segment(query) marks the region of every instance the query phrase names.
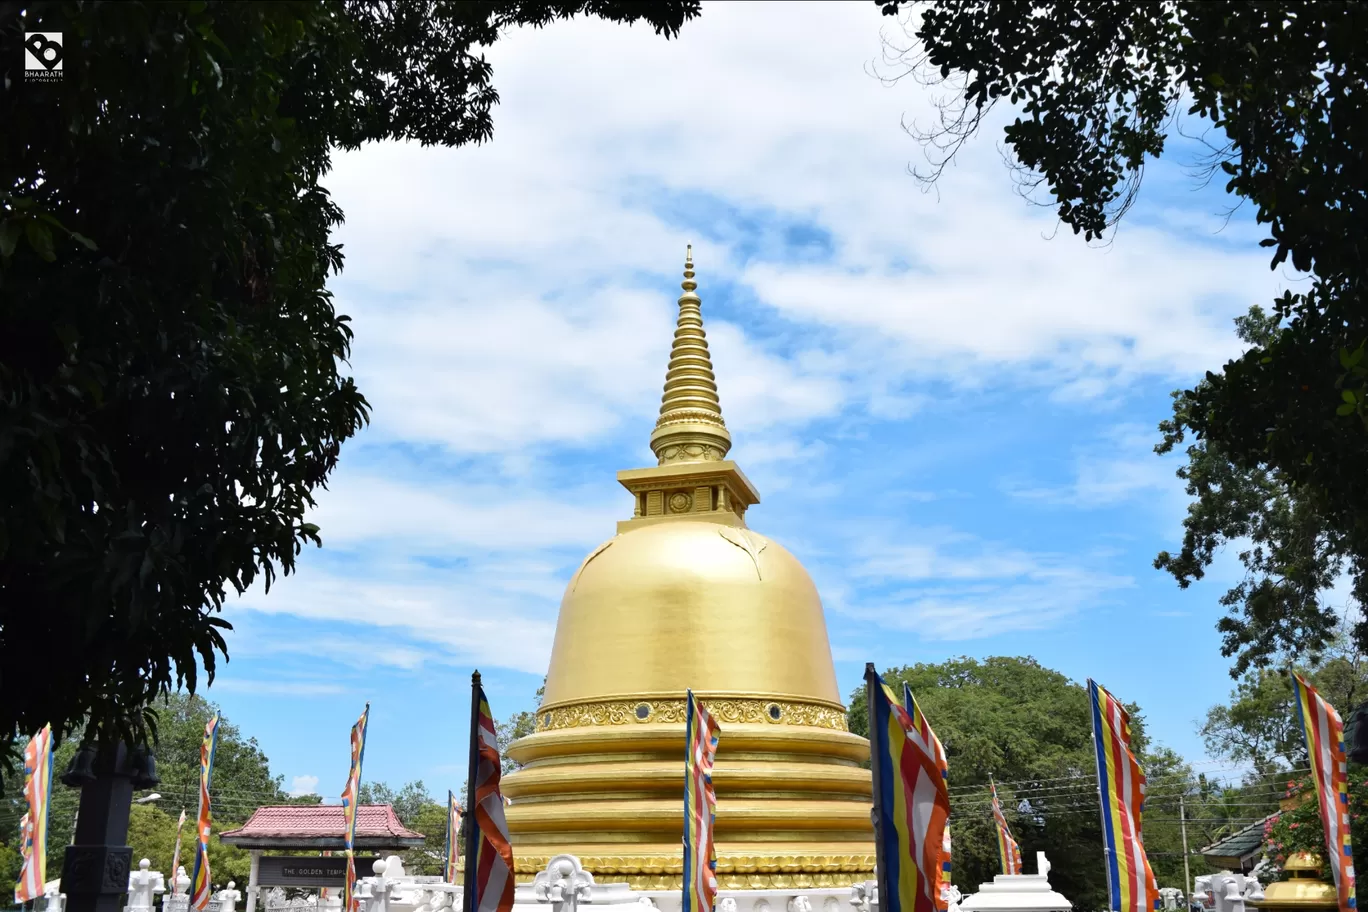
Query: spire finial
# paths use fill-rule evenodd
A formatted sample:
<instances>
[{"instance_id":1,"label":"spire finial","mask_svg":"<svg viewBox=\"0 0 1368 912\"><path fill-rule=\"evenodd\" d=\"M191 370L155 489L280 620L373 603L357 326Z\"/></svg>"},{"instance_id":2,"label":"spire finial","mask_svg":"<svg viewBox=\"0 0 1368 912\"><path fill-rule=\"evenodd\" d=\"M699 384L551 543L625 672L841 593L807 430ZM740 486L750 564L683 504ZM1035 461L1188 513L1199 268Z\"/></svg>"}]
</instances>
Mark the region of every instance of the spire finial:
<instances>
[{"instance_id":1,"label":"spire finial","mask_svg":"<svg viewBox=\"0 0 1368 912\"><path fill-rule=\"evenodd\" d=\"M701 302L696 292L691 244L686 247L683 293L678 300L679 314L666 379L659 418L651 436L651 445L661 465L669 463L711 461L724 459L731 446L731 439L722 417L715 379L701 316Z\"/></svg>"}]
</instances>

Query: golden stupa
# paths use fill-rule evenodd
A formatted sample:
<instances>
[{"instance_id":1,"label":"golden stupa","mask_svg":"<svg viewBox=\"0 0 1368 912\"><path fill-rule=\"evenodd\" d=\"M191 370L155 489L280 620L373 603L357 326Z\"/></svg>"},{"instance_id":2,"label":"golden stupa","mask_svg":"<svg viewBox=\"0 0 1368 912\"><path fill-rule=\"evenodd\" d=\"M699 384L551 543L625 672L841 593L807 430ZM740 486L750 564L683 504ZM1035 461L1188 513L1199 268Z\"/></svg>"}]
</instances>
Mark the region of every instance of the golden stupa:
<instances>
[{"instance_id":1,"label":"golden stupa","mask_svg":"<svg viewBox=\"0 0 1368 912\"><path fill-rule=\"evenodd\" d=\"M1316 909L1329 910L1338 908L1338 894L1335 886L1320 877L1324 862L1320 855L1303 852L1289 856L1282 868L1287 879L1270 884L1264 888L1262 900L1250 900L1248 904L1260 910L1271 912L1311 912Z\"/></svg>"},{"instance_id":2,"label":"golden stupa","mask_svg":"<svg viewBox=\"0 0 1368 912\"><path fill-rule=\"evenodd\" d=\"M618 481L633 495L633 517L618 523L617 534L591 552L569 581L561 606L536 732L511 744L507 753L524 767L504 779L518 879L528 881L557 853L573 853L600 882L627 882L637 889L678 889L682 865L685 694L690 687L719 721L721 733L716 766L718 880L723 889L843 886L873 876L874 856L867 740L849 732L837 686L819 593L801 564L784 547L748 529L744 516L760 495L735 463L725 459L732 443L721 413L689 250L660 415L649 440L659 465L619 472Z\"/></svg>"}]
</instances>

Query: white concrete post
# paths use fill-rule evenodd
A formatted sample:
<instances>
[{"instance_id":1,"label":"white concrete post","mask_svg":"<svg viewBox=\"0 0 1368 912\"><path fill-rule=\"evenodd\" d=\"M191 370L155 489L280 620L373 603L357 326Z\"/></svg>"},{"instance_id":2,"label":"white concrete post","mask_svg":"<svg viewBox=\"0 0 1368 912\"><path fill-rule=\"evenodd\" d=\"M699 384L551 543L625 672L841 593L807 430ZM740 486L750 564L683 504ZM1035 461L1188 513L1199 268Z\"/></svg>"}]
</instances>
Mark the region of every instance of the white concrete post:
<instances>
[{"instance_id":1,"label":"white concrete post","mask_svg":"<svg viewBox=\"0 0 1368 912\"><path fill-rule=\"evenodd\" d=\"M262 850L253 848L250 852L250 861L249 880L247 894L246 912L256 912L259 890L259 869Z\"/></svg>"},{"instance_id":2,"label":"white concrete post","mask_svg":"<svg viewBox=\"0 0 1368 912\"><path fill-rule=\"evenodd\" d=\"M128 912L152 912L154 905L154 894L165 892L164 878L160 872L150 871L150 861L145 858L140 860L138 870L129 875L128 893L129 897L127 905Z\"/></svg>"},{"instance_id":3,"label":"white concrete post","mask_svg":"<svg viewBox=\"0 0 1368 912\"><path fill-rule=\"evenodd\" d=\"M44 895L46 901L45 908L45 912L63 912L66 896L60 892L59 881L53 881L46 885L46 889Z\"/></svg>"},{"instance_id":4,"label":"white concrete post","mask_svg":"<svg viewBox=\"0 0 1368 912\"><path fill-rule=\"evenodd\" d=\"M369 890L369 901L366 905L368 912L387 912L389 886L386 880L387 863L384 858L377 858L372 867L374 877L370 879Z\"/></svg>"}]
</instances>

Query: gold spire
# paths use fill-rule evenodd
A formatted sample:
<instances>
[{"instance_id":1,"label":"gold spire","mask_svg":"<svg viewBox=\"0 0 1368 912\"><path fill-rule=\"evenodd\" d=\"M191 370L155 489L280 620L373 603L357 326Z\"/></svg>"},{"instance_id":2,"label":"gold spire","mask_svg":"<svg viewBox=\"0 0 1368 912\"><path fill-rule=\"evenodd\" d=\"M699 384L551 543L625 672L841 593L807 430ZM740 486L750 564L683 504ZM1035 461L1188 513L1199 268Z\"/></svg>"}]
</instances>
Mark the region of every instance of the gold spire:
<instances>
[{"instance_id":1,"label":"gold spire","mask_svg":"<svg viewBox=\"0 0 1368 912\"><path fill-rule=\"evenodd\" d=\"M678 299L679 313L666 378L659 418L650 438L651 447L661 465L674 463L719 461L725 458L731 446L731 438L722 416L714 373L701 317L701 301L695 291L692 250L691 244L687 247L682 296Z\"/></svg>"}]
</instances>

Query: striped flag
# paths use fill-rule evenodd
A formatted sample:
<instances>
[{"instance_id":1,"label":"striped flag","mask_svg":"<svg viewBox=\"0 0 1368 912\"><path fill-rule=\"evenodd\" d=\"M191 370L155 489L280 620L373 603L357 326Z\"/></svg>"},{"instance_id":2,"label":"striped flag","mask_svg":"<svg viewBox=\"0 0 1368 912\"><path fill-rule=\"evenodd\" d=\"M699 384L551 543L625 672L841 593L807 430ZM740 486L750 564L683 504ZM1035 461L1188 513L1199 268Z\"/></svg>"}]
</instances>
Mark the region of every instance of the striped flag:
<instances>
[{"instance_id":1,"label":"striped flag","mask_svg":"<svg viewBox=\"0 0 1368 912\"><path fill-rule=\"evenodd\" d=\"M219 717L216 712L206 725L201 747L200 791L196 831L196 840L190 888L190 905L197 910L205 910L211 898L211 878L208 851L208 846L212 821L210 791L212 772L218 732Z\"/></svg>"},{"instance_id":2,"label":"striped flag","mask_svg":"<svg viewBox=\"0 0 1368 912\"><path fill-rule=\"evenodd\" d=\"M171 868L172 893L175 895L179 893L178 876L181 847L182 830L186 819L186 813L183 808L180 813L177 825Z\"/></svg>"},{"instance_id":3,"label":"striped flag","mask_svg":"<svg viewBox=\"0 0 1368 912\"><path fill-rule=\"evenodd\" d=\"M357 875L355 866L354 847L359 795L369 710L368 702L362 714L352 728L350 738L351 759L349 773L342 797L344 816L344 841L347 864L344 884L343 905L344 912L353 912L360 906L355 894Z\"/></svg>"},{"instance_id":4,"label":"striped flag","mask_svg":"<svg viewBox=\"0 0 1368 912\"><path fill-rule=\"evenodd\" d=\"M1022 874L1022 858L1019 845L1011 834L996 791L995 783L990 779L992 810L996 826L999 854L1003 874L1016 875Z\"/></svg>"},{"instance_id":5,"label":"striped flag","mask_svg":"<svg viewBox=\"0 0 1368 912\"><path fill-rule=\"evenodd\" d=\"M1350 821L1347 771L1342 722L1336 710L1301 676L1293 674L1298 717L1305 736L1312 777L1315 782L1330 867L1337 890L1340 912L1347 912L1356 908L1354 871Z\"/></svg>"},{"instance_id":6,"label":"striped flag","mask_svg":"<svg viewBox=\"0 0 1368 912\"><path fill-rule=\"evenodd\" d=\"M943 835L940 864L939 889L943 908L949 908L949 892L952 885L952 841L947 819ZM948 774L947 758L942 744L927 725L927 729L934 747L936 764L942 769L942 779ZM910 718L920 718L920 711L908 684L903 682L903 708Z\"/></svg>"},{"instance_id":7,"label":"striped flag","mask_svg":"<svg viewBox=\"0 0 1368 912\"><path fill-rule=\"evenodd\" d=\"M1110 899L1110 909L1114 912L1143 912L1159 908L1160 900L1156 881L1148 861L1141 838L1141 819L1145 795L1146 779L1131 750L1131 733L1128 714L1119 700L1090 679L1088 683L1090 698Z\"/></svg>"},{"instance_id":8,"label":"striped flag","mask_svg":"<svg viewBox=\"0 0 1368 912\"><path fill-rule=\"evenodd\" d=\"M896 694L878 675L872 663L866 665L866 691L869 710L880 912L938 912L948 906L945 891L950 862L947 854L948 772L944 750L910 692L904 687L904 698L911 710L899 704Z\"/></svg>"},{"instance_id":9,"label":"striped flag","mask_svg":"<svg viewBox=\"0 0 1368 912\"><path fill-rule=\"evenodd\" d=\"M458 838L461 826L462 812L453 793L449 790L448 797L448 827L445 850L444 871L444 879L446 883L455 884L457 880Z\"/></svg>"},{"instance_id":10,"label":"striped flag","mask_svg":"<svg viewBox=\"0 0 1368 912\"><path fill-rule=\"evenodd\" d=\"M319 900L327 900L331 894L330 888L326 887L319 888ZM331 850L321 850L321 857L332 857L333 853Z\"/></svg>"},{"instance_id":11,"label":"striped flag","mask_svg":"<svg viewBox=\"0 0 1368 912\"><path fill-rule=\"evenodd\" d=\"M467 832L467 863L464 877L468 912L510 912L514 899L514 861L500 786L501 766L494 718L476 671L473 677L472 745L470 778L474 799L466 817L473 821L474 832Z\"/></svg>"},{"instance_id":12,"label":"striped flag","mask_svg":"<svg viewBox=\"0 0 1368 912\"><path fill-rule=\"evenodd\" d=\"M683 856L683 895L681 912L713 912L718 888L716 876L716 852L713 834L716 804L712 775L720 732L717 722L689 689L687 698Z\"/></svg>"},{"instance_id":13,"label":"striped flag","mask_svg":"<svg viewBox=\"0 0 1368 912\"><path fill-rule=\"evenodd\" d=\"M941 862L940 896L944 908L948 908L950 897L950 890L952 886L952 845L950 829L947 822L943 838Z\"/></svg>"},{"instance_id":14,"label":"striped flag","mask_svg":"<svg viewBox=\"0 0 1368 912\"><path fill-rule=\"evenodd\" d=\"M47 725L31 739L24 752L24 794L27 812L21 826L23 862L19 880L15 889L15 901L21 903L31 901L43 895L46 881L46 859L48 816L53 764L52 736L51 727Z\"/></svg>"}]
</instances>

